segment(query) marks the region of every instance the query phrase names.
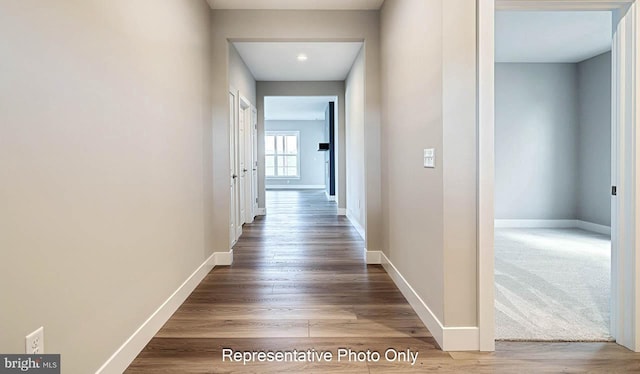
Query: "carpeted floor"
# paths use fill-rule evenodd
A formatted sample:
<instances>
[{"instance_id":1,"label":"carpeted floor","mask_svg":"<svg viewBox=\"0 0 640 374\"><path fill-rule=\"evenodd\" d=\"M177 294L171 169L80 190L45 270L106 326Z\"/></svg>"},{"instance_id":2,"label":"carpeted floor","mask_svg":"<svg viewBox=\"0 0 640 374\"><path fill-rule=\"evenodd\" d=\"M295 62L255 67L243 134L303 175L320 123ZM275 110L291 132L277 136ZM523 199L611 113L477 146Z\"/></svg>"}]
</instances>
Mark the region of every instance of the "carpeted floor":
<instances>
[{"instance_id":1,"label":"carpeted floor","mask_svg":"<svg viewBox=\"0 0 640 374\"><path fill-rule=\"evenodd\" d=\"M496 328L496 340L568 341L609 341L610 301L610 237L577 229L515 229L499 228L495 234Z\"/></svg>"}]
</instances>

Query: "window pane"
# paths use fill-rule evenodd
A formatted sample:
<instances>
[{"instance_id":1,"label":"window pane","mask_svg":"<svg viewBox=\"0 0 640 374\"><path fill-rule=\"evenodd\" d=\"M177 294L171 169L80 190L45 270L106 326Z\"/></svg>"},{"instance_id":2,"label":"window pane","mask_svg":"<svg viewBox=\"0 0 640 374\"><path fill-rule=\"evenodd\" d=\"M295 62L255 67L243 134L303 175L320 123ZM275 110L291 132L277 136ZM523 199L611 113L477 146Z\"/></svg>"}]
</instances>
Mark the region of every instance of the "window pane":
<instances>
[{"instance_id":1,"label":"window pane","mask_svg":"<svg viewBox=\"0 0 640 374\"><path fill-rule=\"evenodd\" d=\"M277 164L279 167L283 167L286 166L285 161L285 157L283 156L277 156Z\"/></svg>"},{"instance_id":2,"label":"window pane","mask_svg":"<svg viewBox=\"0 0 640 374\"><path fill-rule=\"evenodd\" d=\"M288 167L286 171L288 173L285 175L289 176L293 176L293 177L297 176L297 168L295 167Z\"/></svg>"},{"instance_id":3,"label":"window pane","mask_svg":"<svg viewBox=\"0 0 640 374\"><path fill-rule=\"evenodd\" d=\"M297 136L293 135L289 135L287 136L286 137L286 153L289 154L296 154L298 153L297 144Z\"/></svg>"},{"instance_id":4,"label":"window pane","mask_svg":"<svg viewBox=\"0 0 640 374\"><path fill-rule=\"evenodd\" d=\"M267 166L265 169L265 173L267 177L274 177L275 175L275 169L272 165L272 167Z\"/></svg>"},{"instance_id":5,"label":"window pane","mask_svg":"<svg viewBox=\"0 0 640 374\"><path fill-rule=\"evenodd\" d=\"M284 136L280 135L276 136L276 149L277 153L281 154L284 153Z\"/></svg>"},{"instance_id":6,"label":"window pane","mask_svg":"<svg viewBox=\"0 0 640 374\"><path fill-rule=\"evenodd\" d=\"M267 168L271 167L272 169L275 165L275 161L274 157L276 156L271 156L267 155L266 157L265 155L265 164Z\"/></svg>"},{"instance_id":7,"label":"window pane","mask_svg":"<svg viewBox=\"0 0 640 374\"><path fill-rule=\"evenodd\" d=\"M286 156L285 160L286 164L284 164L288 167L292 167L297 168L297 156Z\"/></svg>"},{"instance_id":8,"label":"window pane","mask_svg":"<svg viewBox=\"0 0 640 374\"><path fill-rule=\"evenodd\" d=\"M265 153L267 154L271 154L275 153L274 142L274 136L272 135L267 135L265 139Z\"/></svg>"}]
</instances>

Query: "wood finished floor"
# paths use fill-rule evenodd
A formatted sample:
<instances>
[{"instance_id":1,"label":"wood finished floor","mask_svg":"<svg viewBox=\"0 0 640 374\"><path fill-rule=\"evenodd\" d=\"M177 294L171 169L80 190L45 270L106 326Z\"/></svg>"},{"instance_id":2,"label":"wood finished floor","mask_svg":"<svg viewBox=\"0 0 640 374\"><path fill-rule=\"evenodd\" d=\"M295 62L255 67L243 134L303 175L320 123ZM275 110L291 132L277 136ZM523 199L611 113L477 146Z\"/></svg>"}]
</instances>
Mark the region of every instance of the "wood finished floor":
<instances>
[{"instance_id":1,"label":"wood finished floor","mask_svg":"<svg viewBox=\"0 0 640 374\"><path fill-rule=\"evenodd\" d=\"M336 204L326 200L323 191L267 191L267 217L259 217L254 223L245 225L242 236L234 248L234 264L229 267L216 267L203 281L133 362L125 373L307 373L312 372L351 373L402 373L406 372L475 373L617 373L640 372L640 356L612 343L515 343L499 342L495 353L461 352L443 353L381 266L364 264L363 241L346 218L337 216ZM263 350L328 350L335 353L339 347L383 352L390 347L400 350L410 349L419 352L416 364L386 362L383 357L378 363L347 362L315 363L238 363L222 362L222 348L229 348L240 351Z\"/></svg>"}]
</instances>

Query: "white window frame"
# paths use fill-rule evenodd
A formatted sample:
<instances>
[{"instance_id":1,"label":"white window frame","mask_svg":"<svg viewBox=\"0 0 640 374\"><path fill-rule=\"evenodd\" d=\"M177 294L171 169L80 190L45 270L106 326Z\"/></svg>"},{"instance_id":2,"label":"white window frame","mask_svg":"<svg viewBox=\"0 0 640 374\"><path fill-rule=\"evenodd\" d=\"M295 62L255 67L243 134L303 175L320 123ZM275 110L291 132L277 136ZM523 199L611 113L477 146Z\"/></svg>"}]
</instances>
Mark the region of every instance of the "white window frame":
<instances>
[{"instance_id":1,"label":"white window frame","mask_svg":"<svg viewBox=\"0 0 640 374\"><path fill-rule=\"evenodd\" d=\"M275 143L274 145L274 149L276 153L272 154L267 154L265 146L265 178L278 180L279 179L301 179L301 172L300 167L301 161L300 138L300 131L288 131L270 130L265 132L265 142L267 136L289 136L293 135L296 136L297 146L297 152L295 155L289 154L278 154ZM275 164L274 169L277 174L278 169L277 160L279 156L296 156L297 160L296 165L296 176L266 176L266 156L274 156L274 162Z\"/></svg>"}]
</instances>

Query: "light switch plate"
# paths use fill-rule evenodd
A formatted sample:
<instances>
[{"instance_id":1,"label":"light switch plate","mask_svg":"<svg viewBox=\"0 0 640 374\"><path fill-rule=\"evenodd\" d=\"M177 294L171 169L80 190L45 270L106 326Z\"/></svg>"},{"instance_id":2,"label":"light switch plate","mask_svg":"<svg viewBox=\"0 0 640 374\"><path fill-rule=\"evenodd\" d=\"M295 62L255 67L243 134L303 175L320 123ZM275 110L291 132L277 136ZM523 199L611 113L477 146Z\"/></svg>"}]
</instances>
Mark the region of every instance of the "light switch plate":
<instances>
[{"instance_id":1,"label":"light switch plate","mask_svg":"<svg viewBox=\"0 0 640 374\"><path fill-rule=\"evenodd\" d=\"M424 149L424 164L423 162L424 168L435 168L435 149L431 148L429 149Z\"/></svg>"}]
</instances>

